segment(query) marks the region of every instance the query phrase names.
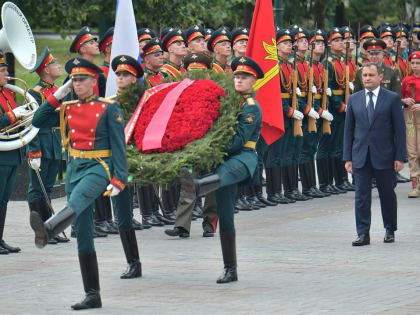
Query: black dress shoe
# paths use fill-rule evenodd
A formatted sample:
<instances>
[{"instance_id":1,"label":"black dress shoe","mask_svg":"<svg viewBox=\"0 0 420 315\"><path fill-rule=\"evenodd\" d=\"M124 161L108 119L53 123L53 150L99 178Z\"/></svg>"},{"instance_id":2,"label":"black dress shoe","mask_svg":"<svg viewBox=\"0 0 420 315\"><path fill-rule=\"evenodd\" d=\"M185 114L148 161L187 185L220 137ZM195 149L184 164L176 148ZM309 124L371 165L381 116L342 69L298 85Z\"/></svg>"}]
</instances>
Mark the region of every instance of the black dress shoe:
<instances>
[{"instance_id":1,"label":"black dress shoe","mask_svg":"<svg viewBox=\"0 0 420 315\"><path fill-rule=\"evenodd\" d=\"M50 239L49 239L47 243L51 245L55 245L59 242L54 238Z\"/></svg>"},{"instance_id":2,"label":"black dress shoe","mask_svg":"<svg viewBox=\"0 0 420 315\"><path fill-rule=\"evenodd\" d=\"M387 228L384 239L384 243L391 243L395 242L395 236L394 231L388 230Z\"/></svg>"},{"instance_id":3,"label":"black dress shoe","mask_svg":"<svg viewBox=\"0 0 420 315\"><path fill-rule=\"evenodd\" d=\"M14 247L7 244L4 240L0 240L0 247L5 249L9 251L11 253L17 253L21 251L22 250L18 247Z\"/></svg>"},{"instance_id":4,"label":"black dress shoe","mask_svg":"<svg viewBox=\"0 0 420 315\"><path fill-rule=\"evenodd\" d=\"M266 204L260 201L259 198L255 195L256 196L248 197L253 200L254 203L261 208L265 208L266 206Z\"/></svg>"},{"instance_id":5,"label":"black dress shoe","mask_svg":"<svg viewBox=\"0 0 420 315\"><path fill-rule=\"evenodd\" d=\"M396 172L396 178L398 183L403 183L410 182L410 179L406 178L403 176L398 172Z\"/></svg>"},{"instance_id":6,"label":"black dress shoe","mask_svg":"<svg viewBox=\"0 0 420 315\"><path fill-rule=\"evenodd\" d=\"M323 196L319 194L311 187L312 188L306 189L308 190L303 190L302 193L303 195L314 198L322 198Z\"/></svg>"},{"instance_id":7,"label":"black dress shoe","mask_svg":"<svg viewBox=\"0 0 420 315\"><path fill-rule=\"evenodd\" d=\"M355 191L355 186L349 182L345 181L344 182L343 184L345 188L347 191Z\"/></svg>"},{"instance_id":8,"label":"black dress shoe","mask_svg":"<svg viewBox=\"0 0 420 315\"><path fill-rule=\"evenodd\" d=\"M259 210L261 208L258 201L258 204L253 197L247 197L247 199L248 203L252 206L253 210ZM265 205L264 206L265 208Z\"/></svg>"},{"instance_id":9,"label":"black dress shoe","mask_svg":"<svg viewBox=\"0 0 420 315\"><path fill-rule=\"evenodd\" d=\"M207 224L203 226L203 237L213 237L214 235L214 231L213 226L209 225L211 224Z\"/></svg>"},{"instance_id":10,"label":"black dress shoe","mask_svg":"<svg viewBox=\"0 0 420 315\"><path fill-rule=\"evenodd\" d=\"M363 234L359 236L358 236L356 240L352 242L352 246L360 246L369 245L370 243L370 238L369 234Z\"/></svg>"},{"instance_id":11,"label":"black dress shoe","mask_svg":"<svg viewBox=\"0 0 420 315\"><path fill-rule=\"evenodd\" d=\"M112 220L108 221L105 221L105 225L107 226L108 234L119 234L119 232L117 228L115 228L115 225L114 225Z\"/></svg>"},{"instance_id":12,"label":"black dress shoe","mask_svg":"<svg viewBox=\"0 0 420 315\"><path fill-rule=\"evenodd\" d=\"M233 281L237 281L238 279L236 266L227 266L229 267L225 267L223 272L221 276L220 275L216 282L219 284L233 282Z\"/></svg>"},{"instance_id":13,"label":"black dress shoe","mask_svg":"<svg viewBox=\"0 0 420 315\"><path fill-rule=\"evenodd\" d=\"M107 226L106 221L99 221L101 222L96 222L95 225L95 230L100 233L104 233L109 234L108 224Z\"/></svg>"},{"instance_id":14,"label":"black dress shoe","mask_svg":"<svg viewBox=\"0 0 420 315\"><path fill-rule=\"evenodd\" d=\"M93 234L94 239L95 238L102 237L107 237L108 235L109 234L101 232L97 230L96 229L95 227Z\"/></svg>"},{"instance_id":15,"label":"black dress shoe","mask_svg":"<svg viewBox=\"0 0 420 315\"><path fill-rule=\"evenodd\" d=\"M153 226L147 223L145 223L144 219L141 224L142 224L142 228L145 229L149 229Z\"/></svg>"},{"instance_id":16,"label":"black dress shoe","mask_svg":"<svg viewBox=\"0 0 420 315\"><path fill-rule=\"evenodd\" d=\"M299 190L295 189L296 190L293 190L291 194L292 198L293 199L297 201L306 201L312 199L312 197L306 196L302 194L301 194Z\"/></svg>"},{"instance_id":17,"label":"black dress shoe","mask_svg":"<svg viewBox=\"0 0 420 315\"><path fill-rule=\"evenodd\" d=\"M347 190L346 190L342 188L339 187L342 185L330 185L332 189L338 193L338 194L342 194L347 193Z\"/></svg>"},{"instance_id":18,"label":"black dress shoe","mask_svg":"<svg viewBox=\"0 0 420 315\"><path fill-rule=\"evenodd\" d=\"M156 214L155 215L159 221L160 221L166 225L174 225L175 223L175 219L172 220L172 219L166 217L161 215L161 214L158 213Z\"/></svg>"},{"instance_id":19,"label":"black dress shoe","mask_svg":"<svg viewBox=\"0 0 420 315\"><path fill-rule=\"evenodd\" d=\"M10 253L7 249L0 246L0 255L6 255Z\"/></svg>"},{"instance_id":20,"label":"black dress shoe","mask_svg":"<svg viewBox=\"0 0 420 315\"><path fill-rule=\"evenodd\" d=\"M145 223L150 225L153 226L164 226L164 223L159 220L154 214L150 214L152 215L144 215L142 221L143 227L145 224Z\"/></svg>"},{"instance_id":21,"label":"black dress shoe","mask_svg":"<svg viewBox=\"0 0 420 315\"><path fill-rule=\"evenodd\" d=\"M173 237L179 236L181 238L187 238L191 235L190 234L188 231L181 227L174 227L173 229L169 229L165 230L165 234L166 234Z\"/></svg>"},{"instance_id":22,"label":"black dress shoe","mask_svg":"<svg viewBox=\"0 0 420 315\"><path fill-rule=\"evenodd\" d=\"M323 186L320 186L320 190L325 193L328 193L332 195L338 195L339 193L332 188L332 185L327 185Z\"/></svg>"},{"instance_id":23,"label":"black dress shoe","mask_svg":"<svg viewBox=\"0 0 420 315\"><path fill-rule=\"evenodd\" d=\"M318 194L324 197L327 197L331 195L330 193L324 192L320 190L316 187L312 187Z\"/></svg>"},{"instance_id":24,"label":"black dress shoe","mask_svg":"<svg viewBox=\"0 0 420 315\"><path fill-rule=\"evenodd\" d=\"M274 194L268 194L267 197L267 201L271 202L271 203L276 205L280 202L279 201L276 195Z\"/></svg>"},{"instance_id":25,"label":"black dress shoe","mask_svg":"<svg viewBox=\"0 0 420 315\"><path fill-rule=\"evenodd\" d=\"M70 241L67 237L56 236L55 239L58 243L66 243Z\"/></svg>"},{"instance_id":26,"label":"black dress shoe","mask_svg":"<svg viewBox=\"0 0 420 315\"><path fill-rule=\"evenodd\" d=\"M241 196L240 198L242 202L243 203L245 208L244 210L247 211L252 211L254 208L245 197L246 196Z\"/></svg>"},{"instance_id":27,"label":"black dress shoe","mask_svg":"<svg viewBox=\"0 0 420 315\"><path fill-rule=\"evenodd\" d=\"M259 201L267 206L274 206L278 204L275 202L270 201L264 197L260 192L258 195L257 193L257 197Z\"/></svg>"},{"instance_id":28,"label":"black dress shoe","mask_svg":"<svg viewBox=\"0 0 420 315\"><path fill-rule=\"evenodd\" d=\"M287 198L287 197L280 192L276 192L275 194L276 198L280 201L277 203L281 204L285 204L294 203L296 202L296 200Z\"/></svg>"},{"instance_id":29,"label":"black dress shoe","mask_svg":"<svg viewBox=\"0 0 420 315\"><path fill-rule=\"evenodd\" d=\"M143 227L141 223L139 222L134 218L132 218L132 227L136 230L143 230Z\"/></svg>"}]
</instances>

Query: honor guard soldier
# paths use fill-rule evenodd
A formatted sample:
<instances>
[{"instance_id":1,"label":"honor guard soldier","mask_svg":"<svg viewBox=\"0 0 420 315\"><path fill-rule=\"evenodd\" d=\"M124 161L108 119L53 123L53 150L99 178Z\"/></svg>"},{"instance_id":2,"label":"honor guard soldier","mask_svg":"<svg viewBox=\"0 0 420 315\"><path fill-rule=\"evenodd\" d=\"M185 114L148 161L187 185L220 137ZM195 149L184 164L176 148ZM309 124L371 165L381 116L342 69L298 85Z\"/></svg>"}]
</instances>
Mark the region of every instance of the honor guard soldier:
<instances>
[{"instance_id":1,"label":"honor guard soldier","mask_svg":"<svg viewBox=\"0 0 420 315\"><path fill-rule=\"evenodd\" d=\"M138 32L138 36L139 48L140 55L142 55L143 49L143 48L152 38L156 37L156 35L151 29L147 28L140 28Z\"/></svg>"},{"instance_id":2,"label":"honor guard soldier","mask_svg":"<svg viewBox=\"0 0 420 315\"><path fill-rule=\"evenodd\" d=\"M194 70L200 71L211 70L213 65L212 61L206 54L202 53L190 53L183 59L183 63L185 68L187 72L190 71L196 71Z\"/></svg>"},{"instance_id":3,"label":"honor guard soldier","mask_svg":"<svg viewBox=\"0 0 420 315\"><path fill-rule=\"evenodd\" d=\"M99 44L99 48L100 52L103 52L105 57L102 66L99 68L101 68L105 76L106 79L107 77L109 72L112 44L114 32L114 27L111 27L106 31L101 39L100 38Z\"/></svg>"},{"instance_id":4,"label":"honor guard soldier","mask_svg":"<svg viewBox=\"0 0 420 315\"><path fill-rule=\"evenodd\" d=\"M212 56L212 53L208 50L207 45L208 41L211 37L212 33L213 35L214 30L211 28L205 28L205 35L206 49L206 53L208 56Z\"/></svg>"},{"instance_id":5,"label":"honor guard soldier","mask_svg":"<svg viewBox=\"0 0 420 315\"><path fill-rule=\"evenodd\" d=\"M7 210L7 205L14 187L17 172L17 168L22 162L22 154L21 149L14 149L16 150L4 151L0 151L0 254L18 253L22 250L18 247L14 247L7 244L3 239L3 235ZM24 118L28 111L22 107L18 107L15 101L14 93L5 87L7 83L9 74L8 72L7 65L4 55L0 54L0 129L13 124L18 120Z\"/></svg>"},{"instance_id":6,"label":"honor guard soldier","mask_svg":"<svg viewBox=\"0 0 420 315\"><path fill-rule=\"evenodd\" d=\"M262 115L260 107L253 95L253 87L257 79L263 78L264 73L255 61L248 57L242 57L232 60L232 69L235 76L235 88L237 92L243 95L242 111L238 118L237 131L226 150L228 156L226 160L216 168L214 174L195 180L187 168L181 168L180 172L181 192L181 203L188 203L211 192L215 192L217 208L220 224L219 228L224 267L224 273L217 279L217 283L226 283L238 280L237 271L236 246L236 235L234 223L234 204L237 186L239 182L252 178L257 168L258 160L255 150L256 143L259 137L262 124Z\"/></svg>"},{"instance_id":7,"label":"honor guard soldier","mask_svg":"<svg viewBox=\"0 0 420 315\"><path fill-rule=\"evenodd\" d=\"M104 237L108 234L116 234L117 230L112 220L112 212L109 198L101 195L95 202L95 221L96 219L95 234L96 237ZM99 46L97 42L97 38L91 34L90 28L85 26L79 32L74 39L70 47L70 52L79 53L82 58L93 63L95 58L100 55ZM104 73L102 71L97 74L96 82L97 83L94 89L96 95L101 97L105 96L106 80ZM65 100L67 101L77 99L77 94L76 96L73 91L68 94ZM66 82L68 78L64 81Z\"/></svg>"},{"instance_id":8,"label":"honor guard soldier","mask_svg":"<svg viewBox=\"0 0 420 315\"><path fill-rule=\"evenodd\" d=\"M228 65L228 60L231 54L231 34L227 29L222 27L218 29L214 32L210 38L207 43L207 47L209 51L214 53L213 70L217 73L222 73L224 72L231 73L231 69Z\"/></svg>"},{"instance_id":9,"label":"honor guard soldier","mask_svg":"<svg viewBox=\"0 0 420 315\"><path fill-rule=\"evenodd\" d=\"M249 37L249 32L248 28L242 27L238 28L236 28L232 33L232 39L231 43L234 57L232 58L238 57L245 56L246 51Z\"/></svg>"},{"instance_id":10,"label":"honor guard soldier","mask_svg":"<svg viewBox=\"0 0 420 315\"><path fill-rule=\"evenodd\" d=\"M37 211L45 222L52 214L50 204L51 196L51 192L56 180L61 164L62 156L61 137L58 123L57 126L50 128L41 128L36 137L27 145L27 155L30 167L29 174L28 200L30 211ZM38 104L42 104L51 94L55 92L58 88L54 83L62 74L61 66L46 47L33 69L30 70L31 73L36 72L40 78L39 82L27 91L34 97ZM49 240L49 244L55 244L58 242L67 242L70 240L65 237L58 236ZM41 186L40 179L44 185L47 196L44 196ZM37 176L37 171L40 176Z\"/></svg>"},{"instance_id":11,"label":"honor guard soldier","mask_svg":"<svg viewBox=\"0 0 420 315\"><path fill-rule=\"evenodd\" d=\"M168 76L166 74L160 71L164 61L163 56L163 52L161 46L160 40L155 37L150 40L143 48L142 58L144 63L144 81L147 89L148 88L164 83L164 79Z\"/></svg>"},{"instance_id":12,"label":"honor guard soldier","mask_svg":"<svg viewBox=\"0 0 420 315\"><path fill-rule=\"evenodd\" d=\"M412 33L413 37L412 46L412 50L417 52L420 47L420 37L419 39L420 31L420 24L414 24L413 26Z\"/></svg>"},{"instance_id":13,"label":"honor guard soldier","mask_svg":"<svg viewBox=\"0 0 420 315\"><path fill-rule=\"evenodd\" d=\"M394 47L394 54L392 58L393 63L395 64L395 68L398 70L401 80L409 75L408 70L408 64L406 58L407 54L406 50L408 47L408 30L403 26L397 26L393 28L395 40Z\"/></svg>"},{"instance_id":14,"label":"honor guard soldier","mask_svg":"<svg viewBox=\"0 0 420 315\"><path fill-rule=\"evenodd\" d=\"M363 48L363 46L364 42L370 39L378 38L379 35L377 31L373 26L369 25L366 25L361 28L360 29L360 36L359 40L361 49L359 53L359 56L357 56L357 62L358 66L362 66L363 64L367 62L367 55Z\"/></svg>"},{"instance_id":15,"label":"honor guard soldier","mask_svg":"<svg viewBox=\"0 0 420 315\"><path fill-rule=\"evenodd\" d=\"M176 28L169 32L162 41L162 46L163 50L169 53L169 58L167 62L162 66L161 71L165 73L169 77L171 81L179 81L181 77L187 73L181 64L183 59L187 53L184 36L183 32L179 29Z\"/></svg>"},{"instance_id":16,"label":"honor guard soldier","mask_svg":"<svg viewBox=\"0 0 420 315\"><path fill-rule=\"evenodd\" d=\"M379 31L380 35L379 38L385 42L386 46L384 52L384 62L387 66L391 67L395 67L391 57L391 52L394 46L394 40L395 42L394 34L390 25L382 25L379 27Z\"/></svg>"},{"instance_id":17,"label":"honor guard soldier","mask_svg":"<svg viewBox=\"0 0 420 315\"><path fill-rule=\"evenodd\" d=\"M341 54L344 48L343 35L340 29L336 27L328 33L328 43L330 51L330 55L328 61L328 85L332 93L332 94L329 98L329 110L333 117L331 124L331 134L329 137L329 152L328 150L329 169L332 170L332 174L329 174L329 188L331 188L337 193L346 193L347 190L343 180L344 176L343 159L342 161L343 151L343 139L345 115L346 104L345 103L345 64L341 57ZM331 183L334 178L335 184Z\"/></svg>"},{"instance_id":18,"label":"honor guard soldier","mask_svg":"<svg viewBox=\"0 0 420 315\"><path fill-rule=\"evenodd\" d=\"M190 53L205 53L207 49L206 45L205 36L205 31L203 27L197 25L193 25L186 30L185 39L186 44Z\"/></svg>"},{"instance_id":19,"label":"honor guard soldier","mask_svg":"<svg viewBox=\"0 0 420 315\"><path fill-rule=\"evenodd\" d=\"M124 135L124 122L119 104L97 96L94 92L97 77L101 69L92 63L81 58L72 58L66 64L66 69L72 81L68 82L47 99L36 112L33 119L33 125L40 128L56 125L59 121L64 146L68 148L70 159L67 167L66 188L68 199L65 207L49 219L45 223L37 212L31 212L30 219L31 226L35 233L35 243L38 248L43 248L49 240L63 231L74 221L77 240L79 261L86 297L79 303L72 305L74 310L93 308L98 308L102 306L100 294L98 264L93 238L94 225L93 218L93 206L95 199L105 191L112 197L117 196L125 188L127 181L127 170ZM130 260L129 271L132 264L139 270L140 266L136 237L132 226L131 213L120 208L118 215L118 222L124 250ZM70 83L79 99L61 104L61 100L70 90Z\"/></svg>"},{"instance_id":20,"label":"honor guard soldier","mask_svg":"<svg viewBox=\"0 0 420 315\"><path fill-rule=\"evenodd\" d=\"M166 27L161 31L160 36L160 40L162 44L163 41L169 33L170 32L175 29L172 27ZM169 59L169 53L165 51L163 51L164 63L168 61Z\"/></svg>"},{"instance_id":21,"label":"honor guard soldier","mask_svg":"<svg viewBox=\"0 0 420 315\"><path fill-rule=\"evenodd\" d=\"M420 51L416 51L411 53L408 59L410 63L413 73L402 80L402 92L401 94L404 107L404 115L406 126L407 153L410 172L410 176L412 183L412 190L408 195L409 198L418 198L420 195L420 187L419 183L420 177L419 165L420 159Z\"/></svg>"},{"instance_id":22,"label":"honor guard soldier","mask_svg":"<svg viewBox=\"0 0 420 315\"><path fill-rule=\"evenodd\" d=\"M268 147L267 156L265 160L267 200L274 203L286 204L295 202L295 200L287 198L282 194L282 183L285 191L291 191L291 184L292 180L289 175L289 169L294 167L293 162L293 158L295 147L295 138L293 130L294 120L301 121L304 116L297 107L295 110L292 106L293 85L292 84L293 71L292 64L287 60L292 51L293 38L289 29L280 29L276 34L277 50L279 61L280 82L285 134Z\"/></svg>"}]
</instances>

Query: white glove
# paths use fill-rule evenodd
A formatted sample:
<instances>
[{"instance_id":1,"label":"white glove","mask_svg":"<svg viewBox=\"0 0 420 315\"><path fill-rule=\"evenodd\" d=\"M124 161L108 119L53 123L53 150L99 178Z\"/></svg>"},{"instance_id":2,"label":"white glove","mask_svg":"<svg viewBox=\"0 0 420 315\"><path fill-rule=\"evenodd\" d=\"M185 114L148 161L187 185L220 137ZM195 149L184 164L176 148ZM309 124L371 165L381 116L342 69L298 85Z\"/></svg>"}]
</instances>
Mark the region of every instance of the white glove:
<instances>
[{"instance_id":1,"label":"white glove","mask_svg":"<svg viewBox=\"0 0 420 315\"><path fill-rule=\"evenodd\" d=\"M308 114L308 116L314 119L318 119L320 117L318 113L312 108L311 108Z\"/></svg>"},{"instance_id":2,"label":"white glove","mask_svg":"<svg viewBox=\"0 0 420 315\"><path fill-rule=\"evenodd\" d=\"M321 119L322 118L329 121L330 123L333 119L333 115L327 110L324 110L321 115Z\"/></svg>"},{"instance_id":3,"label":"white glove","mask_svg":"<svg viewBox=\"0 0 420 315\"><path fill-rule=\"evenodd\" d=\"M349 82L349 89L353 91L354 89L354 84L351 82Z\"/></svg>"},{"instance_id":4,"label":"white glove","mask_svg":"<svg viewBox=\"0 0 420 315\"><path fill-rule=\"evenodd\" d=\"M111 184L109 184L106 189L108 190L106 191L110 191L110 192L109 196L112 197L116 196L120 193L120 189L119 189L113 185Z\"/></svg>"},{"instance_id":5,"label":"white glove","mask_svg":"<svg viewBox=\"0 0 420 315\"><path fill-rule=\"evenodd\" d=\"M317 89L315 85L313 85L312 88L312 93L315 94L317 93Z\"/></svg>"},{"instance_id":6,"label":"white glove","mask_svg":"<svg viewBox=\"0 0 420 315\"><path fill-rule=\"evenodd\" d=\"M327 88L326 94L327 96L331 96L332 94L332 92L330 88Z\"/></svg>"},{"instance_id":7,"label":"white glove","mask_svg":"<svg viewBox=\"0 0 420 315\"><path fill-rule=\"evenodd\" d=\"M296 95L301 96L302 95L301 91L299 87L297 87L296 90Z\"/></svg>"},{"instance_id":8,"label":"white glove","mask_svg":"<svg viewBox=\"0 0 420 315\"><path fill-rule=\"evenodd\" d=\"M20 106L13 109L14 116L15 114L16 119L20 119L25 117L24 116L28 114L30 112L25 108L23 107L25 106Z\"/></svg>"},{"instance_id":9,"label":"white glove","mask_svg":"<svg viewBox=\"0 0 420 315\"><path fill-rule=\"evenodd\" d=\"M63 99L69 93L70 93L72 86L72 79L69 79L66 83L57 89L58 90L54 92L53 96L59 101Z\"/></svg>"},{"instance_id":10,"label":"white glove","mask_svg":"<svg viewBox=\"0 0 420 315\"><path fill-rule=\"evenodd\" d=\"M30 167L34 170L39 170L41 165L41 158L36 158L32 159L29 159L29 163Z\"/></svg>"},{"instance_id":11,"label":"white glove","mask_svg":"<svg viewBox=\"0 0 420 315\"><path fill-rule=\"evenodd\" d=\"M294 110L292 116L295 119L302 120L304 116L303 113L297 110Z\"/></svg>"}]
</instances>

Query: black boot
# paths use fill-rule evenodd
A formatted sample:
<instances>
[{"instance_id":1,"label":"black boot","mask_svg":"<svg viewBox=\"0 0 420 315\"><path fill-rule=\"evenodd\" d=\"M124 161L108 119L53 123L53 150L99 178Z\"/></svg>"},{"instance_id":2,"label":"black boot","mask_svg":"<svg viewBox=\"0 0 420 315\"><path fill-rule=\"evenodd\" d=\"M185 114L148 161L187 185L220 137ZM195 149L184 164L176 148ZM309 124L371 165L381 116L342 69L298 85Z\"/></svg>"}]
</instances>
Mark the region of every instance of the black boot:
<instances>
[{"instance_id":1,"label":"black boot","mask_svg":"<svg viewBox=\"0 0 420 315\"><path fill-rule=\"evenodd\" d=\"M276 193L275 188L274 172L274 168L266 168L266 184L267 200L272 203L276 205L280 202L279 201L275 194Z\"/></svg>"},{"instance_id":2,"label":"black boot","mask_svg":"<svg viewBox=\"0 0 420 315\"><path fill-rule=\"evenodd\" d=\"M182 203L187 203L191 204L193 202L199 197L203 197L209 193L217 190L220 186L220 177L216 174L209 175L201 178L195 179L192 173L189 172L187 168L184 167L180 169L180 180L181 184L180 201Z\"/></svg>"},{"instance_id":3,"label":"black boot","mask_svg":"<svg viewBox=\"0 0 420 315\"><path fill-rule=\"evenodd\" d=\"M142 217L142 228L144 229L148 229L152 227L150 224L145 222L144 217L148 212L146 208L145 197L146 199L144 192L145 188L137 184L135 184L135 190L139 206L140 213Z\"/></svg>"},{"instance_id":4,"label":"black boot","mask_svg":"<svg viewBox=\"0 0 420 315\"><path fill-rule=\"evenodd\" d=\"M300 193L300 191L298 189L298 166L296 165L292 165L288 167L289 173L289 175L292 180L292 192L291 194L292 198L290 199L293 199L297 201L306 201L312 199L312 197L306 196ZM287 198L289 198L288 195Z\"/></svg>"},{"instance_id":5,"label":"black boot","mask_svg":"<svg viewBox=\"0 0 420 315\"><path fill-rule=\"evenodd\" d=\"M44 222L48 220L51 216L51 212L47 203L44 199L40 199L29 202L28 201L30 211L34 211L40 214L41 217ZM52 238L48 240L48 244L53 245L57 244L59 242L54 238Z\"/></svg>"},{"instance_id":6,"label":"black boot","mask_svg":"<svg viewBox=\"0 0 420 315\"><path fill-rule=\"evenodd\" d=\"M164 223L159 220L155 215L154 210L155 210L154 203L155 202L154 198L154 194L152 190L155 189L150 185L146 185L148 186L143 186L138 189L142 191L143 197L144 207L142 210L142 203L140 203L140 207L142 215L142 222L143 226L164 226Z\"/></svg>"},{"instance_id":7,"label":"black boot","mask_svg":"<svg viewBox=\"0 0 420 315\"><path fill-rule=\"evenodd\" d=\"M73 209L68 206L64 208L49 219L44 223L41 217L38 212L32 211L30 214L30 224L35 233L35 245L39 248L43 248L48 242L48 240L53 238L62 232L72 223L76 216L76 214Z\"/></svg>"},{"instance_id":8,"label":"black boot","mask_svg":"<svg viewBox=\"0 0 420 315\"><path fill-rule=\"evenodd\" d=\"M126 271L119 277L122 279L127 279L141 277L142 275L141 265L135 232L133 228L127 230L119 229L120 236L125 254L128 265Z\"/></svg>"},{"instance_id":9,"label":"black boot","mask_svg":"<svg viewBox=\"0 0 420 315\"><path fill-rule=\"evenodd\" d=\"M7 210L5 207L4 209L0 209L0 254L17 253L21 251L22 250L18 247L14 247L7 244L3 239L3 234L5 225L5 221L7 212Z\"/></svg>"},{"instance_id":10,"label":"black boot","mask_svg":"<svg viewBox=\"0 0 420 315\"><path fill-rule=\"evenodd\" d=\"M235 229L227 231L220 231L220 235L221 245L223 257L224 266L224 270L221 276L217 279L217 283L226 283L236 281L238 280L237 273L236 245L236 236Z\"/></svg>"},{"instance_id":11,"label":"black boot","mask_svg":"<svg viewBox=\"0 0 420 315\"><path fill-rule=\"evenodd\" d=\"M101 308L102 304L100 295L99 278L98 264L97 259L96 252L91 253L87 253L79 252L79 262L84 286L84 290L86 294L84 299L80 303L76 303L70 307L74 310L80 310L94 308Z\"/></svg>"}]
</instances>

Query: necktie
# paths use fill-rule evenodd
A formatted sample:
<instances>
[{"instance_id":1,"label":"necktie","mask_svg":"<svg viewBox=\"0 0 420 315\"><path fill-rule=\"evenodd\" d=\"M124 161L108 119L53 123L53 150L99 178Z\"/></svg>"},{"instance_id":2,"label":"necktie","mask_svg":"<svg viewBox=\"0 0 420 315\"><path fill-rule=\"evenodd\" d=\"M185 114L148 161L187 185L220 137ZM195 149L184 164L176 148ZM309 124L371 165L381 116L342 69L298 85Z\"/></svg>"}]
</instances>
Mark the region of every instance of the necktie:
<instances>
[{"instance_id":1,"label":"necktie","mask_svg":"<svg viewBox=\"0 0 420 315\"><path fill-rule=\"evenodd\" d=\"M373 94L373 92L368 92L369 100L367 107L367 111L368 115L369 124L371 124L373 119L374 111Z\"/></svg>"}]
</instances>

